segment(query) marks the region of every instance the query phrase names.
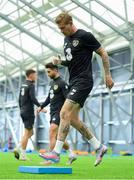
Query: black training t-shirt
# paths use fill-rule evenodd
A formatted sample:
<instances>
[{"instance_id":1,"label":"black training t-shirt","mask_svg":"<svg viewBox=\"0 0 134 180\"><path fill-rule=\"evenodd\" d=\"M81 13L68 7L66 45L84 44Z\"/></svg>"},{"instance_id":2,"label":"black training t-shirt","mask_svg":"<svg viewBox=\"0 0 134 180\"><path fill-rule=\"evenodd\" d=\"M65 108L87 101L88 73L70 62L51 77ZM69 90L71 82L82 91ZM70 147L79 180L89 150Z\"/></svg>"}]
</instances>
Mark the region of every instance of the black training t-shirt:
<instances>
[{"instance_id":1,"label":"black training t-shirt","mask_svg":"<svg viewBox=\"0 0 134 180\"><path fill-rule=\"evenodd\" d=\"M43 108L44 107L48 105L49 103L50 105L50 114L52 115L57 112L59 113L63 105L66 98L66 96L68 92L68 86L65 82L61 77L59 77L50 82L50 88L48 96L45 101L42 105L41 107Z\"/></svg>"},{"instance_id":2,"label":"black training t-shirt","mask_svg":"<svg viewBox=\"0 0 134 180\"><path fill-rule=\"evenodd\" d=\"M38 101L35 96L35 87L34 82L28 80L23 84L22 85L20 90L19 99L19 105L21 113L28 113L29 115L33 115L29 113L34 113L34 104L39 107L40 105Z\"/></svg>"},{"instance_id":3,"label":"black training t-shirt","mask_svg":"<svg viewBox=\"0 0 134 180\"><path fill-rule=\"evenodd\" d=\"M91 62L93 51L96 51L101 45L91 33L83 30L79 29L72 35L68 37L65 37L64 42L64 53L66 60L67 61L62 61L62 65L64 65L68 67L69 72L70 76L69 80L70 84L74 82L79 80L83 80L89 82L93 81L92 76L92 66Z\"/></svg>"}]
</instances>

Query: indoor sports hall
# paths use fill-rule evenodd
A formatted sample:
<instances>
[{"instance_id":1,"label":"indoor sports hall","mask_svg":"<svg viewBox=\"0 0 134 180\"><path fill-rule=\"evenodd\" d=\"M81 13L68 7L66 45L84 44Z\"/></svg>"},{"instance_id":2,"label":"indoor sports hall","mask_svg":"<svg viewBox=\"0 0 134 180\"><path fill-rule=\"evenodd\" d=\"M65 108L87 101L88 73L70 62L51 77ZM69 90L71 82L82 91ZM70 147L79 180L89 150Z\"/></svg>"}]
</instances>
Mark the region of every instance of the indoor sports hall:
<instances>
[{"instance_id":1,"label":"indoor sports hall","mask_svg":"<svg viewBox=\"0 0 134 180\"><path fill-rule=\"evenodd\" d=\"M117 179L134 179L134 0L0 0L0 179L102 179L112 180ZM15 149L22 141L26 128L29 132L29 128L24 127L24 123L22 119L19 98L20 94L24 97L25 91L21 91L21 87L26 87L25 82L27 79L26 73L29 69L36 73L38 79L34 81L30 80L33 85L35 96L40 105L38 107L40 107L50 93L50 103L54 96L54 92L58 93L59 85L55 84L50 91L51 80L45 67L47 63L61 62L58 66L58 70L61 78L68 84L68 95L64 103L69 102L74 107L80 105L78 99L84 95L84 87L75 89L73 83L80 86L85 83L89 73L92 74L93 82L93 87L84 102L84 106L80 109L79 118L83 124L83 128L78 131L71 125L72 120L70 114L73 113L73 108L69 111L65 117L65 122L68 122L70 129L63 127L65 123L60 123L56 138L56 145L52 152L56 152L57 142L65 140L59 140L62 134L68 134L66 140L76 157L75 161L71 164L67 164L68 156L68 151L62 148L59 156L61 161L51 161L47 164L41 163L46 161L45 154L49 153L51 117L50 116L51 112L50 104L45 107L45 112L42 110L37 110L37 103L31 100L29 93L25 100L30 100L34 108L34 118L33 135L30 136L25 149L21 147L25 152L27 159L20 159L19 152ZM90 71L82 77L82 81L78 78L88 66L84 66L86 49L92 54L91 59L87 56L90 62ZM65 18L62 19L64 23L58 24L56 19L60 13L65 13L70 15L72 18L67 25ZM96 149L89 143L90 139L86 138L91 130L97 140L92 143L100 143ZM89 37L90 44L88 44L88 40L77 31L92 35L99 45L96 49L94 43ZM99 162L97 167L93 166L97 156L97 151L103 146L108 148L99 155ZM64 34L65 28L71 28L73 33L69 35ZM72 74L77 76L77 83L70 80ZM63 122L63 114L59 111L60 122ZM76 100L69 99L79 92ZM25 116L31 117L30 110ZM112 86L109 85L110 80L112 81ZM67 60L67 66L64 65ZM112 76L112 80L108 78Z\"/></svg>"}]
</instances>

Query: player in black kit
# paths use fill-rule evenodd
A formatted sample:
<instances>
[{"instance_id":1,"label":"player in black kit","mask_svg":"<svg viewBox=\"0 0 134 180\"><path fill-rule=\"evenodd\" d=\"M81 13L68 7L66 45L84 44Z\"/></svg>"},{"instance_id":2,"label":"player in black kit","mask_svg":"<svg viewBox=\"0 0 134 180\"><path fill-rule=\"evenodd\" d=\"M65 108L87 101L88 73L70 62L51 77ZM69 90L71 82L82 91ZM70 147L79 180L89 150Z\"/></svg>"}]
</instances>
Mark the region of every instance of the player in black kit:
<instances>
[{"instance_id":1,"label":"player in black kit","mask_svg":"<svg viewBox=\"0 0 134 180\"><path fill-rule=\"evenodd\" d=\"M38 108L38 113L45 107L49 104L50 104L50 121L49 138L50 143L49 145L50 151L52 151L55 145L57 137L58 129L60 122L60 111L63 105L66 98L66 96L68 92L68 86L65 82L60 76L59 72L58 71L58 66L51 63L49 63L45 65L45 68L48 75L52 80L50 83L50 88L48 96L44 102L45 103L42 103L41 107ZM72 164L73 161L76 160L76 156L70 148L67 142L65 142L63 146L64 149L69 151L69 159L68 164ZM49 164L52 162L50 161L46 162L41 163L43 164ZM41 157L43 157L43 154L40 154Z\"/></svg>"},{"instance_id":2,"label":"player in black kit","mask_svg":"<svg viewBox=\"0 0 134 180\"><path fill-rule=\"evenodd\" d=\"M33 134L33 128L35 116L34 113L34 105L40 107L40 103L38 101L35 96L35 87L34 82L36 81L37 77L36 71L32 70L34 69L30 69L26 71L26 81L21 87L19 97L19 101L20 113L24 126L25 129L24 134L21 141L18 146L18 147L14 149L14 154L17 159L22 160L27 160L27 158L25 152L27 146L28 140Z\"/></svg>"},{"instance_id":3,"label":"player in black kit","mask_svg":"<svg viewBox=\"0 0 134 180\"><path fill-rule=\"evenodd\" d=\"M107 152L107 147L99 142L93 134L79 118L79 114L80 108L82 108L86 99L91 91L93 86L92 67L91 58L92 60L92 55L94 51L101 56L103 64L105 75L105 82L106 86L110 89L113 87L114 83L111 76L109 69L109 60L107 52L105 50L93 35L92 33L85 31L81 29L77 29L73 23L72 17L66 12L63 12L57 16L55 21L61 31L65 35L64 44L64 53L66 60L62 61L56 58L53 59L53 63L57 65L61 64L68 67L70 79L69 77L69 91L67 97L63 106L60 112L60 120L61 118L56 144L52 152L49 153L44 156L46 159L50 159L53 161L57 160L58 161L60 160L60 156L61 150L65 140L70 128L70 124L78 130L87 140L93 147L97 151L97 155L96 160L94 165L97 166L102 160L103 155Z\"/></svg>"}]
</instances>

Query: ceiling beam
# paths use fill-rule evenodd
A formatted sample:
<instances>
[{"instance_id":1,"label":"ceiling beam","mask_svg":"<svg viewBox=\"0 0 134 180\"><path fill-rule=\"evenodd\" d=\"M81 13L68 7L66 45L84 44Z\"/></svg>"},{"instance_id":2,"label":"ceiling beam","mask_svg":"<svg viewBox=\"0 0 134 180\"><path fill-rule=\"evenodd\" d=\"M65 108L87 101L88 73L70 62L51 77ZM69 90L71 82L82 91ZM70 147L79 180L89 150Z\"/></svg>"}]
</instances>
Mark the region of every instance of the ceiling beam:
<instances>
[{"instance_id":1,"label":"ceiling beam","mask_svg":"<svg viewBox=\"0 0 134 180\"><path fill-rule=\"evenodd\" d=\"M118 28L112 24L108 21L103 18L95 12L89 8L88 8L77 0L71 0L72 2L76 4L81 8L85 10L85 11L89 13L93 16L97 18L97 19L105 24L112 29L117 33L122 36L128 41L131 41L132 40L132 36L131 38L128 34L126 34L120 30L118 29L120 28Z\"/></svg>"},{"instance_id":2,"label":"ceiling beam","mask_svg":"<svg viewBox=\"0 0 134 180\"><path fill-rule=\"evenodd\" d=\"M121 19L122 21L126 22L126 19L122 16L116 12L112 9L102 2L98 0L93 0L95 1L99 4L104 8L113 14L117 17Z\"/></svg>"},{"instance_id":3,"label":"ceiling beam","mask_svg":"<svg viewBox=\"0 0 134 180\"><path fill-rule=\"evenodd\" d=\"M54 19L50 17L50 16L45 13L45 10L40 9L35 7L30 3L26 2L28 1L22 0L18 0L20 1L26 6L28 6L31 10L36 12L37 13L36 17L39 13L42 17L46 18L46 19L54 24L55 24L55 23ZM54 28L51 26L47 24L46 23L48 22L43 22L43 21L39 19L39 23L42 23L44 26L44 24L57 33L62 36L62 34L55 28ZM13 3L17 5L19 4ZM9 1L13 2L11 0Z\"/></svg>"},{"instance_id":4,"label":"ceiling beam","mask_svg":"<svg viewBox=\"0 0 134 180\"><path fill-rule=\"evenodd\" d=\"M18 23L17 23L10 18L5 15L4 14L0 12L0 17L6 21L14 26L22 32L26 33L28 35L40 43L47 47L52 51L57 52L55 53L60 53L58 49L57 51L57 48L54 47L47 42L42 39L33 33L29 31L22 26Z\"/></svg>"},{"instance_id":5,"label":"ceiling beam","mask_svg":"<svg viewBox=\"0 0 134 180\"><path fill-rule=\"evenodd\" d=\"M31 53L25 49L15 43L9 39L1 35L0 34L0 38L7 42L19 50L23 52L33 59L34 60L39 63L42 64L42 63L39 58L35 56Z\"/></svg>"}]
</instances>

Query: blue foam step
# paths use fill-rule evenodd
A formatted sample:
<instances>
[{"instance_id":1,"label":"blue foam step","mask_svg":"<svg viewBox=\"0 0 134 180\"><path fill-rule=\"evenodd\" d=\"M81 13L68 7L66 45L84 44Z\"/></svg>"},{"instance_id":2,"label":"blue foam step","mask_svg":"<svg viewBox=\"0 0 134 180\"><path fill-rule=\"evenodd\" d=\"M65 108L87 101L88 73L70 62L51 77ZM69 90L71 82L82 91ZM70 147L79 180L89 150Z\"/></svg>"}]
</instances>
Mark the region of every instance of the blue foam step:
<instances>
[{"instance_id":1,"label":"blue foam step","mask_svg":"<svg viewBox=\"0 0 134 180\"><path fill-rule=\"evenodd\" d=\"M26 173L42 174L72 174L72 168L68 167L60 167L44 166L46 167L42 166L20 166L19 168L19 172Z\"/></svg>"}]
</instances>

